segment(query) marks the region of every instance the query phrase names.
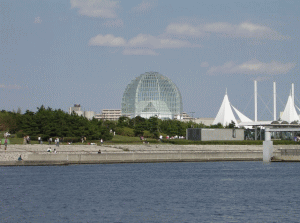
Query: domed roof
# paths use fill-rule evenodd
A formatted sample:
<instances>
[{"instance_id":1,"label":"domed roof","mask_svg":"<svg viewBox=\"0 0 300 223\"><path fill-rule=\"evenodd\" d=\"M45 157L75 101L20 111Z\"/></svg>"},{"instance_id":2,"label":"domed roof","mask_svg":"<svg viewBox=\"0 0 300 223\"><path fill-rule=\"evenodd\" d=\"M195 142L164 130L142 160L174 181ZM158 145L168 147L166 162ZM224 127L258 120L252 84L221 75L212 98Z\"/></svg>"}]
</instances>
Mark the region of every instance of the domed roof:
<instances>
[{"instance_id":1,"label":"domed roof","mask_svg":"<svg viewBox=\"0 0 300 223\"><path fill-rule=\"evenodd\" d=\"M126 88L123 95L122 104L122 111L123 115L130 115L131 117L140 116L147 118L153 116L157 116L161 118L171 118L182 113L182 98L179 90L177 86L168 78L162 75L157 72L147 72L132 80L131 82Z\"/></svg>"}]
</instances>

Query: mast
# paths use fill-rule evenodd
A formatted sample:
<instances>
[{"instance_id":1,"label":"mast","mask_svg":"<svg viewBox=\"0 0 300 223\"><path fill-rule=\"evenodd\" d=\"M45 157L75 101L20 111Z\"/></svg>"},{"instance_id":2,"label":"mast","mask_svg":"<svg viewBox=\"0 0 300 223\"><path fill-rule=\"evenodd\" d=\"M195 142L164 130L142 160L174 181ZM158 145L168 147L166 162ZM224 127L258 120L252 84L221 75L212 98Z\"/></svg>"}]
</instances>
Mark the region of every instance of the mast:
<instances>
[{"instance_id":1,"label":"mast","mask_svg":"<svg viewBox=\"0 0 300 223\"><path fill-rule=\"evenodd\" d=\"M276 82L273 82L273 104L274 108L273 106L274 117L274 121L276 121Z\"/></svg>"},{"instance_id":2,"label":"mast","mask_svg":"<svg viewBox=\"0 0 300 223\"><path fill-rule=\"evenodd\" d=\"M293 99L295 99L294 94L294 83L292 83L292 93L291 91L292 95L292 100L293 104L295 104L295 100Z\"/></svg>"},{"instance_id":3,"label":"mast","mask_svg":"<svg viewBox=\"0 0 300 223\"><path fill-rule=\"evenodd\" d=\"M255 112L254 110L255 114L255 118L254 121L257 122L257 82L255 79L254 84L254 100Z\"/></svg>"}]
</instances>

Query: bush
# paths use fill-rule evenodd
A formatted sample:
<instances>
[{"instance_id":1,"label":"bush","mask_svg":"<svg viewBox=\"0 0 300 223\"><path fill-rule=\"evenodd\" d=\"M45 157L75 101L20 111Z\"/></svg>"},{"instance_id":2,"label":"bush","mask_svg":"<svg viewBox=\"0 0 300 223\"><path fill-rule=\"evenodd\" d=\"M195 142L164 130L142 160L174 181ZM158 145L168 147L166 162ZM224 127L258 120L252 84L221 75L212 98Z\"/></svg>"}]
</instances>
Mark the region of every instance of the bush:
<instances>
[{"instance_id":1,"label":"bush","mask_svg":"<svg viewBox=\"0 0 300 223\"><path fill-rule=\"evenodd\" d=\"M134 130L128 127L122 127L124 128L117 127L116 130L116 134L124 136L134 137L135 136L134 131Z\"/></svg>"},{"instance_id":2,"label":"bush","mask_svg":"<svg viewBox=\"0 0 300 223\"><path fill-rule=\"evenodd\" d=\"M143 135L145 139L146 138L155 138L154 134L150 133L149 131L145 130Z\"/></svg>"},{"instance_id":3,"label":"bush","mask_svg":"<svg viewBox=\"0 0 300 223\"><path fill-rule=\"evenodd\" d=\"M63 140L63 142L70 142L74 143L81 142L81 138L79 137L64 137ZM53 142L55 139L56 138L53 138Z\"/></svg>"},{"instance_id":4,"label":"bush","mask_svg":"<svg viewBox=\"0 0 300 223\"><path fill-rule=\"evenodd\" d=\"M23 138L25 135L23 131L21 130L16 133L17 138Z\"/></svg>"}]
</instances>

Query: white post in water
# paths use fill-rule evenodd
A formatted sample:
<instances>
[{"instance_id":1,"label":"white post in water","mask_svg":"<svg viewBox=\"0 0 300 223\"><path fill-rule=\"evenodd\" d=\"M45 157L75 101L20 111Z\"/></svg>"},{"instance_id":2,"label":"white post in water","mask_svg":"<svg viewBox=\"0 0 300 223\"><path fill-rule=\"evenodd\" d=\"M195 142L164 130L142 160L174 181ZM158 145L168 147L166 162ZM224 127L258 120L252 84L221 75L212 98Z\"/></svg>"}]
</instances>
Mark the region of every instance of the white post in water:
<instances>
[{"instance_id":1,"label":"white post in water","mask_svg":"<svg viewBox=\"0 0 300 223\"><path fill-rule=\"evenodd\" d=\"M271 141L271 135L270 130L271 129L267 128L265 130L265 141L263 143L263 162L270 162L272 157L273 157L273 141Z\"/></svg>"},{"instance_id":2,"label":"white post in water","mask_svg":"<svg viewBox=\"0 0 300 223\"><path fill-rule=\"evenodd\" d=\"M274 118L273 118L275 122L276 120L276 82L273 82L273 104L274 108L273 106Z\"/></svg>"}]
</instances>

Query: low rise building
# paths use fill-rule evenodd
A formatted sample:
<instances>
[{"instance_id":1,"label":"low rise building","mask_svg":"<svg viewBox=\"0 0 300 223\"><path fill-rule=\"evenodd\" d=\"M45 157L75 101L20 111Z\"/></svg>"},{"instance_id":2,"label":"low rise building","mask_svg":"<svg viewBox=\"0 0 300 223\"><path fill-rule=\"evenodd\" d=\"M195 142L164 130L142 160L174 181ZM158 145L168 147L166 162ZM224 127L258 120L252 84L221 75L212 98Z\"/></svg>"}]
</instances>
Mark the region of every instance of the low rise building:
<instances>
[{"instance_id":1,"label":"low rise building","mask_svg":"<svg viewBox=\"0 0 300 223\"><path fill-rule=\"evenodd\" d=\"M97 119L108 120L112 121L116 121L122 116L121 111L120 109L103 109L101 114L96 114L95 117Z\"/></svg>"},{"instance_id":2,"label":"low rise building","mask_svg":"<svg viewBox=\"0 0 300 223\"><path fill-rule=\"evenodd\" d=\"M231 140L238 141L244 140L244 129L240 129L232 128L234 129L224 128L209 129L207 128L190 128L186 130L186 140L207 141L227 140Z\"/></svg>"}]
</instances>

